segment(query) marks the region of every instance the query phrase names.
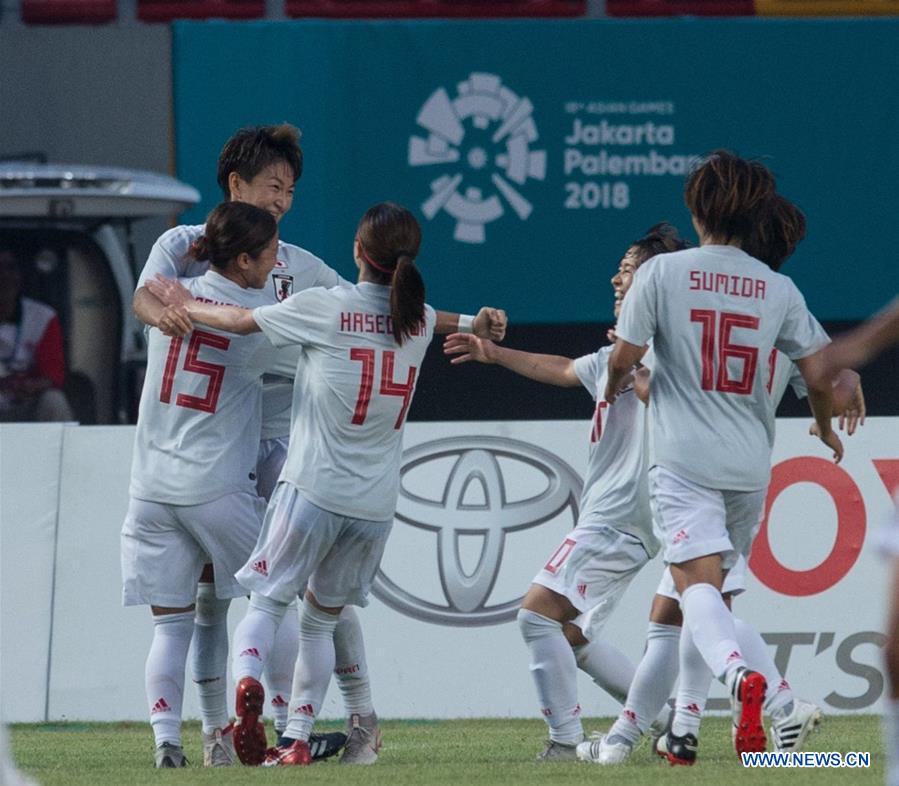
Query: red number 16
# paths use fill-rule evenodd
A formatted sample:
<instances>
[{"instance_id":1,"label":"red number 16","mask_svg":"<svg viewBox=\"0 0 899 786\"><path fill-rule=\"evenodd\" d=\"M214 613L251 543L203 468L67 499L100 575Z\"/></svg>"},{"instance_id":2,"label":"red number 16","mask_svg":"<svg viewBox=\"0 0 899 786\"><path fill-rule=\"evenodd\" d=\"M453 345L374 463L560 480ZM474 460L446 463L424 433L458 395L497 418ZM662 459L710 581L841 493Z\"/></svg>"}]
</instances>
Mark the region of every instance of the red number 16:
<instances>
[{"instance_id":1,"label":"red number 16","mask_svg":"<svg viewBox=\"0 0 899 786\"><path fill-rule=\"evenodd\" d=\"M731 330L736 327L758 330L760 318L749 315L726 312L719 313L710 309L692 309L690 313L691 322L698 322L702 325L701 346L702 372L701 377L701 389L746 395L752 392L758 360L759 348L734 344L730 340ZM729 379L728 374L727 363L730 358L737 358L743 360L742 374L739 379ZM715 373L715 357L717 353L717 377Z\"/></svg>"}]
</instances>

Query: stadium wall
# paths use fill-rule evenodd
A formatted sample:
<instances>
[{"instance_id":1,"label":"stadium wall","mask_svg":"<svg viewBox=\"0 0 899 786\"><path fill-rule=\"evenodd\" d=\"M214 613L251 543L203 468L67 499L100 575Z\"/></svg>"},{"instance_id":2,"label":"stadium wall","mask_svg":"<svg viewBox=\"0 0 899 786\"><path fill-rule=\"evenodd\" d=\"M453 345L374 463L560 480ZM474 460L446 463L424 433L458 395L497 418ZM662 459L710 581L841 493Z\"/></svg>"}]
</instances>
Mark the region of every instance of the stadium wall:
<instances>
[{"instance_id":1,"label":"stadium wall","mask_svg":"<svg viewBox=\"0 0 899 786\"><path fill-rule=\"evenodd\" d=\"M576 520L578 492L587 461L587 421L410 423L406 430L403 483L396 521L371 605L362 612L377 707L383 717L480 717L533 716L536 703L514 615L521 593ZM144 719L143 666L152 631L148 610L120 606L119 532L126 509L133 428L50 425L2 425L0 433L0 717L6 721ZM833 713L878 711L883 690L881 651L887 573L873 547L878 526L892 514L889 490L899 486L899 418L873 418L848 442L844 464L831 465L803 421L779 421L768 517L753 554L748 592L736 602L738 613L761 629L795 691ZM608 635L634 660L641 654L649 601L661 572L657 560L639 574L607 626ZM617 705L584 679L579 686L587 714L615 714ZM340 697L330 691L325 714L341 716ZM185 715L197 716L195 697L188 686ZM232 625L241 617L243 600L232 606Z\"/></svg>"}]
</instances>

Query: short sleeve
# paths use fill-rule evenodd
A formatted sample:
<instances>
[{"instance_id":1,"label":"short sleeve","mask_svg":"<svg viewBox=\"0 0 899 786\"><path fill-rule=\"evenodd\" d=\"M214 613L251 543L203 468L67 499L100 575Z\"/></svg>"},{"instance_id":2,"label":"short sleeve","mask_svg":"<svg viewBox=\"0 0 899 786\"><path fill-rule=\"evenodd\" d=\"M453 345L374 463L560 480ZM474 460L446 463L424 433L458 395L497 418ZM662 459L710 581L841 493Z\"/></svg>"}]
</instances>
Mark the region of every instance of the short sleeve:
<instances>
[{"instance_id":1,"label":"short sleeve","mask_svg":"<svg viewBox=\"0 0 899 786\"><path fill-rule=\"evenodd\" d=\"M598 352L576 358L574 361L574 370L581 383L595 400L597 393L597 374L600 364Z\"/></svg>"},{"instance_id":2,"label":"short sleeve","mask_svg":"<svg viewBox=\"0 0 899 786\"><path fill-rule=\"evenodd\" d=\"M319 343L326 335L328 321L325 300L328 291L320 287L300 292L277 304L259 307L253 310L253 318L264 334L275 347L282 347L294 344L310 344Z\"/></svg>"},{"instance_id":3,"label":"short sleeve","mask_svg":"<svg viewBox=\"0 0 899 786\"><path fill-rule=\"evenodd\" d=\"M622 310L615 331L618 338L637 346L644 346L655 335L657 323L657 296L659 263L657 259L645 262L634 274L633 282L623 301Z\"/></svg>"},{"instance_id":4,"label":"short sleeve","mask_svg":"<svg viewBox=\"0 0 899 786\"><path fill-rule=\"evenodd\" d=\"M805 300L793 282L788 280L788 296L790 300L786 315L774 346L794 361L810 356L828 344L830 340L822 326L808 310Z\"/></svg>"},{"instance_id":5,"label":"short sleeve","mask_svg":"<svg viewBox=\"0 0 899 786\"><path fill-rule=\"evenodd\" d=\"M140 289L149 280L160 274L168 278L177 278L185 276L187 269L187 255L193 238L188 228L184 226L178 226L164 233L157 240L152 247L137 283L136 289Z\"/></svg>"}]
</instances>

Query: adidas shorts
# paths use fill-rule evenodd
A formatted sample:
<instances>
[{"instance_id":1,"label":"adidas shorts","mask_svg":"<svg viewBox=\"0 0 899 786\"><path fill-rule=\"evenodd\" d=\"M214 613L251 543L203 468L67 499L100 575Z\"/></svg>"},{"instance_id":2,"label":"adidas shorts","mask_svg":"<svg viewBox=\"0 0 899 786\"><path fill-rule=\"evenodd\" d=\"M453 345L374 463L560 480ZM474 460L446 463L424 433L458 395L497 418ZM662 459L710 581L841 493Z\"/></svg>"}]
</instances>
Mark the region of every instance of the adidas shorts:
<instances>
[{"instance_id":1,"label":"adidas shorts","mask_svg":"<svg viewBox=\"0 0 899 786\"><path fill-rule=\"evenodd\" d=\"M729 569L733 567L739 555L747 556L753 539L758 529L765 502L767 488L751 491L719 490L701 486L658 465L649 470L650 494L654 526L664 551L664 561L669 564L677 564L719 552L722 556L722 568Z\"/></svg>"},{"instance_id":2,"label":"adidas shorts","mask_svg":"<svg viewBox=\"0 0 899 786\"><path fill-rule=\"evenodd\" d=\"M372 521L350 518L327 511L306 500L292 484L282 481L277 486L266 514L259 540L246 564L238 571L237 578L244 587L261 595L286 603L292 602L307 587L324 607L338 607L346 605L365 606L394 520Z\"/></svg>"},{"instance_id":3,"label":"adidas shorts","mask_svg":"<svg viewBox=\"0 0 899 786\"><path fill-rule=\"evenodd\" d=\"M270 499L276 486L286 458L289 439L285 437L279 437L260 441L256 469L256 485L257 493L266 500Z\"/></svg>"},{"instance_id":4,"label":"adidas shorts","mask_svg":"<svg viewBox=\"0 0 899 786\"><path fill-rule=\"evenodd\" d=\"M580 628L587 639L592 640L611 615L634 576L651 559L638 538L602 523L582 523L570 532L532 581L566 597L580 613L572 622Z\"/></svg>"},{"instance_id":5,"label":"adidas shorts","mask_svg":"<svg viewBox=\"0 0 899 786\"><path fill-rule=\"evenodd\" d=\"M722 588L722 594L738 595L746 590L746 579L747 563L745 558L741 554L734 565L727 574L724 580ZM679 602L680 596L675 587L674 580L667 565L663 572L656 594L673 599Z\"/></svg>"},{"instance_id":6,"label":"adidas shorts","mask_svg":"<svg viewBox=\"0 0 899 786\"><path fill-rule=\"evenodd\" d=\"M204 564L213 563L216 595L220 598L232 598L247 594L234 577L234 572L245 563L257 540L265 508L265 500L255 495L240 491L203 504L192 506L174 505L131 499L121 535L121 561L124 605L149 605L182 608L193 604L196 598L197 582Z\"/></svg>"}]
</instances>

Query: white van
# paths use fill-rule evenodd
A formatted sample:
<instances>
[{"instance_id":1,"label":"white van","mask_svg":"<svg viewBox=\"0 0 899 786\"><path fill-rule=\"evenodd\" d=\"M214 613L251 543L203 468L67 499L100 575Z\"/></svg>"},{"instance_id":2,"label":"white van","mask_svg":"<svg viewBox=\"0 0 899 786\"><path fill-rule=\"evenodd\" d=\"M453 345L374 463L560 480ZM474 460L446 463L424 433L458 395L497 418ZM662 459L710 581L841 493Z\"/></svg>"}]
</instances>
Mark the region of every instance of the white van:
<instances>
[{"instance_id":1,"label":"white van","mask_svg":"<svg viewBox=\"0 0 899 786\"><path fill-rule=\"evenodd\" d=\"M143 329L131 311L132 296L142 260L135 260L131 236L133 221L152 216L172 216L200 201L199 191L170 177L145 171L94 166L0 162L0 248L14 248L28 265L24 293L57 309L62 324L68 370L67 392L77 419L83 423L124 423L135 422L146 357Z\"/></svg>"}]
</instances>

